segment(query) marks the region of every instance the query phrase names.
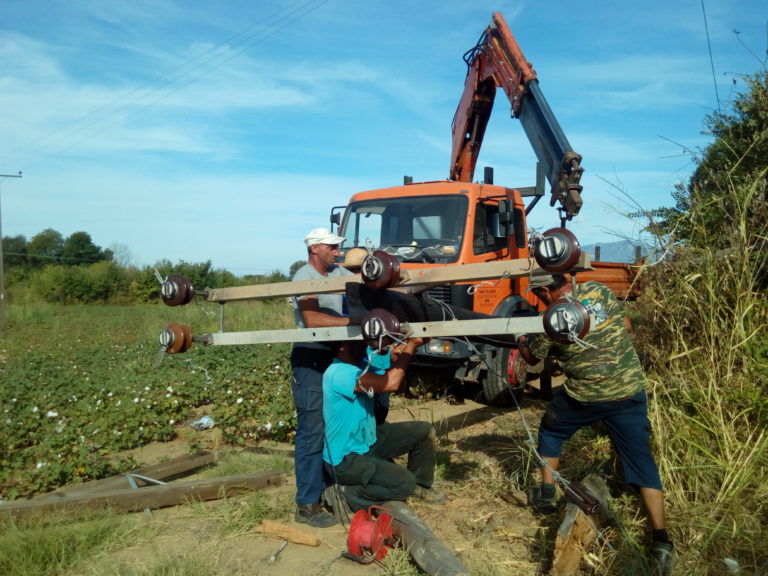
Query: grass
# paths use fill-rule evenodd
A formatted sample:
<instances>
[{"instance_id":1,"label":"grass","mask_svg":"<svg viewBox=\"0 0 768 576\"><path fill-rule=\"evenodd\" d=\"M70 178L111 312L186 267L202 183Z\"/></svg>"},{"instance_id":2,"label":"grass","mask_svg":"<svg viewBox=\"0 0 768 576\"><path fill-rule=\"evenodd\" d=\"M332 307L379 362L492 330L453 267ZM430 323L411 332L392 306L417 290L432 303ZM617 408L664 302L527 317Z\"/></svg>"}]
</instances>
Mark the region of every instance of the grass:
<instances>
[{"instance_id":1,"label":"grass","mask_svg":"<svg viewBox=\"0 0 768 576\"><path fill-rule=\"evenodd\" d=\"M159 517L146 518L143 514L127 515L105 511L84 519L75 519L62 514L56 514L43 520L5 520L0 527L0 573L4 576L166 576L170 575L191 576L218 574L232 576L251 573L229 565L223 554L230 539L250 534L266 518L285 522L293 511L292 497L286 491L257 491L211 503L192 502ZM292 468L292 461L285 456L253 454L241 451L226 454L215 467L204 470L201 476L223 476L255 471ZM173 530L174 522L184 524L184 530Z\"/></svg>"},{"instance_id":2,"label":"grass","mask_svg":"<svg viewBox=\"0 0 768 576\"><path fill-rule=\"evenodd\" d=\"M753 218L761 201L755 184L731 189L730 210L719 231L704 227L706 213L691 212L689 225L700 239L720 233L718 250L694 244L677 247L672 260L649 271L646 290L636 306L637 338L651 377L650 417L654 428L656 453L665 484L670 528L682 555L681 572L693 574L725 574L724 558L734 558L746 574L768 572L768 486L763 480L768 464L768 402L764 391L768 380L768 304L765 298L768 256L764 250L754 250L768 239L766 224Z\"/></svg>"},{"instance_id":3,"label":"grass","mask_svg":"<svg viewBox=\"0 0 768 576\"><path fill-rule=\"evenodd\" d=\"M225 536L244 534L250 532L266 519L286 521L292 516L295 509L294 501L290 496L280 493L276 494L258 491L234 499L226 498L213 511L205 505L198 506L199 512L209 518L213 517L218 520L220 533ZM288 473L293 472L293 460L286 456L277 454L271 455L257 455L242 451L225 455L215 468L207 470L205 475L221 477L269 470L281 470Z\"/></svg>"},{"instance_id":4,"label":"grass","mask_svg":"<svg viewBox=\"0 0 768 576\"><path fill-rule=\"evenodd\" d=\"M42 523L34 523L5 521L0 532L0 574L7 576L56 576L69 574L72 569L82 565L90 558L113 551L143 538L132 518L104 513L84 520L71 520L63 516L57 516Z\"/></svg>"}]
</instances>

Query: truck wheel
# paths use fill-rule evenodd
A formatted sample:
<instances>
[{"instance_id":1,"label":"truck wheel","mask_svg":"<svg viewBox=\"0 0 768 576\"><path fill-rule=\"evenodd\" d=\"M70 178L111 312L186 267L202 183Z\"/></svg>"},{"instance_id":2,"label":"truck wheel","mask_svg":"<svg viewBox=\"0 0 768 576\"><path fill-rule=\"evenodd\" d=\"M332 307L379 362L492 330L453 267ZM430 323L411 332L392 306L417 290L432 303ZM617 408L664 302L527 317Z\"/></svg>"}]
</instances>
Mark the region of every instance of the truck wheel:
<instances>
[{"instance_id":1,"label":"truck wheel","mask_svg":"<svg viewBox=\"0 0 768 576\"><path fill-rule=\"evenodd\" d=\"M527 365L517 349L499 348L494 352L489 364L487 372L482 382L485 399L490 405L499 406L514 406L521 397L527 380Z\"/></svg>"}]
</instances>

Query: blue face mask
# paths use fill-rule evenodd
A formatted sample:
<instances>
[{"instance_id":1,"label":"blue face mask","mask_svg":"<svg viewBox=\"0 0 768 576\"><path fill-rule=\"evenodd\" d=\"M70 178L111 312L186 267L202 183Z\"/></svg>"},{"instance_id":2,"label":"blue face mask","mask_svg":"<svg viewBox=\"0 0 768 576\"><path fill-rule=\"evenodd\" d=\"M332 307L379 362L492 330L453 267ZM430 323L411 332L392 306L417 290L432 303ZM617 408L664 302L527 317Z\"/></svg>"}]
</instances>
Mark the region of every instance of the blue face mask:
<instances>
[{"instance_id":1,"label":"blue face mask","mask_svg":"<svg viewBox=\"0 0 768 576\"><path fill-rule=\"evenodd\" d=\"M369 347L366 352L367 360L371 370L378 372L382 372L390 368L390 353L389 348L382 354Z\"/></svg>"}]
</instances>

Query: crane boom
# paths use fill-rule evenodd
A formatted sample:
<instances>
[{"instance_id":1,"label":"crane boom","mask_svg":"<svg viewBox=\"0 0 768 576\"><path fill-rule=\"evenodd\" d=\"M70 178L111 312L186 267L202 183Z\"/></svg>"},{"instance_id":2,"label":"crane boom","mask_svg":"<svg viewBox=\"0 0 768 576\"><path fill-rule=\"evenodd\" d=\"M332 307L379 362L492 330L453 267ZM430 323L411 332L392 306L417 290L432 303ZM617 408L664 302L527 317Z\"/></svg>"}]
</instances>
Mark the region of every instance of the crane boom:
<instances>
[{"instance_id":1,"label":"crane boom","mask_svg":"<svg viewBox=\"0 0 768 576\"><path fill-rule=\"evenodd\" d=\"M497 88L502 88L510 101L512 116L519 119L551 186L550 206L558 201L568 220L578 213L582 204L580 178L582 173L581 156L574 152L540 89L536 73L524 56L518 44L500 13L494 13L491 22L476 45L464 55L468 70L463 93L453 120L452 129L453 134L451 180L471 182L487 125L492 109Z\"/></svg>"}]
</instances>

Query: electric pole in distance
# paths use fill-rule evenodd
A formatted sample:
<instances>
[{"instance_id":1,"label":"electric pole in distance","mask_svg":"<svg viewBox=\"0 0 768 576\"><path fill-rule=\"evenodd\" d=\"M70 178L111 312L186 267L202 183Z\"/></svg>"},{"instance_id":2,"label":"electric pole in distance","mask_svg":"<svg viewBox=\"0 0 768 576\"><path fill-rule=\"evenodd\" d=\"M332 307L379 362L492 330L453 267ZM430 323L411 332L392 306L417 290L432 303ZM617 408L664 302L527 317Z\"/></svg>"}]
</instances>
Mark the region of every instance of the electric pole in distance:
<instances>
[{"instance_id":1,"label":"electric pole in distance","mask_svg":"<svg viewBox=\"0 0 768 576\"><path fill-rule=\"evenodd\" d=\"M10 174L0 174L0 322L4 321L5 317L5 296L4 263L2 227L2 206L1 208L2 198L1 194L2 186L2 182L7 178L21 178L22 174L20 170L17 174L12 175Z\"/></svg>"}]
</instances>

